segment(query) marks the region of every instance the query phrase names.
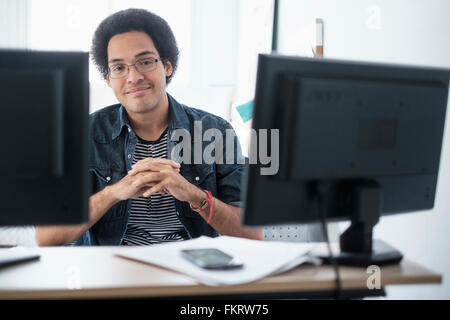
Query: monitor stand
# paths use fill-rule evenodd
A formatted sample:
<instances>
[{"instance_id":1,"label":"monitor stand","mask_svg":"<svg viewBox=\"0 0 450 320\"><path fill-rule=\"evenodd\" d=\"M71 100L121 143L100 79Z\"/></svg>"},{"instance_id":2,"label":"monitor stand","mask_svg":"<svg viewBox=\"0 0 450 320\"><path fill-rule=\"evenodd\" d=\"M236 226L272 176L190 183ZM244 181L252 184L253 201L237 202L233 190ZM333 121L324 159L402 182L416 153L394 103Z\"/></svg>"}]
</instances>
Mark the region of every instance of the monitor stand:
<instances>
[{"instance_id":1,"label":"monitor stand","mask_svg":"<svg viewBox=\"0 0 450 320\"><path fill-rule=\"evenodd\" d=\"M386 243L380 240L373 240L372 233L374 226L378 223L380 216L382 200L382 191L378 183L371 181L357 184L355 190L355 205L351 219L351 225L340 237L340 253L334 256L339 265L361 266L397 264L402 260L403 256L400 252ZM332 262L329 256L321 256L323 263L328 264Z\"/></svg>"},{"instance_id":2,"label":"monitor stand","mask_svg":"<svg viewBox=\"0 0 450 320\"><path fill-rule=\"evenodd\" d=\"M402 253L397 250L385 242L381 240L374 240L372 244L372 252L368 253L362 252L356 252L342 251L334 257L339 265L367 267L371 265L375 265L379 266L393 264L399 264L403 257ZM329 256L320 256L320 258L324 264L333 264Z\"/></svg>"}]
</instances>

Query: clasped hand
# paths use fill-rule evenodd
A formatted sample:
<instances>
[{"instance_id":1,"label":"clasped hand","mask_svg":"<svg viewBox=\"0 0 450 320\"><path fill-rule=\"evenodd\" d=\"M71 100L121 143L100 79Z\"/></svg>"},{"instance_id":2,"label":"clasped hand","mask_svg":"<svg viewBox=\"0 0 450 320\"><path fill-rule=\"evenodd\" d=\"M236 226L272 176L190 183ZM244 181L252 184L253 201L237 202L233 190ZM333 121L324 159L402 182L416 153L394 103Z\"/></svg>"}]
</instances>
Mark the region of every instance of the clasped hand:
<instances>
[{"instance_id":1,"label":"clasped hand","mask_svg":"<svg viewBox=\"0 0 450 320\"><path fill-rule=\"evenodd\" d=\"M164 194L170 194L181 201L189 201L195 187L180 174L180 164L168 159L156 158L149 157L136 162L126 176L113 186L117 197L121 200L125 200L142 196L147 197L157 192Z\"/></svg>"}]
</instances>

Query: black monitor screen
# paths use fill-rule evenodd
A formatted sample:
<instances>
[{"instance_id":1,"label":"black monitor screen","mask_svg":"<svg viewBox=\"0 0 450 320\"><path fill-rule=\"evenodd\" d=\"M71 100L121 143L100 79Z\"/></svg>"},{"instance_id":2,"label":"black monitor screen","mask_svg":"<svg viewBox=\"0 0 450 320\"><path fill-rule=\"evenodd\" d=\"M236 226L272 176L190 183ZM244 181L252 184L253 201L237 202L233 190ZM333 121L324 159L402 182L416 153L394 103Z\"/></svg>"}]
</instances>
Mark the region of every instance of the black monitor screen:
<instances>
[{"instance_id":1,"label":"black monitor screen","mask_svg":"<svg viewBox=\"0 0 450 320\"><path fill-rule=\"evenodd\" d=\"M0 106L2 122L0 129L2 155L0 162L0 225L23 225L68 224L86 222L88 217L87 150L89 99L88 54L79 52L46 52L2 50L0 54Z\"/></svg>"},{"instance_id":2,"label":"black monitor screen","mask_svg":"<svg viewBox=\"0 0 450 320\"><path fill-rule=\"evenodd\" d=\"M355 213L363 211L373 211L378 216L433 208L437 182L448 95L449 70L418 67L305 58L276 55L260 55L253 114L251 150L265 142L254 140L262 136L257 132L265 129L272 137L278 129L278 141L271 139L268 148L271 153L271 170L264 171L268 164L250 160L245 184L244 197L245 201L244 224L252 226L310 222L319 221L321 212L329 220L357 220ZM321 191L323 196L319 206L318 195Z\"/></svg>"}]
</instances>

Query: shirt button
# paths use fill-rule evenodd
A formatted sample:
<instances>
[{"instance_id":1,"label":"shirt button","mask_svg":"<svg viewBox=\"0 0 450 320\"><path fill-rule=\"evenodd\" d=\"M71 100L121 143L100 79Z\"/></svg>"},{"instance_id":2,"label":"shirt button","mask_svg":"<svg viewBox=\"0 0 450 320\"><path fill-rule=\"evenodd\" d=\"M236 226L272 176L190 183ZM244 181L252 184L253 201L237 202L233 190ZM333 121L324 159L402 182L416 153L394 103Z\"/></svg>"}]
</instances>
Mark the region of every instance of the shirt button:
<instances>
[{"instance_id":1,"label":"shirt button","mask_svg":"<svg viewBox=\"0 0 450 320\"><path fill-rule=\"evenodd\" d=\"M131 158L131 154L128 154L128 158L130 159Z\"/></svg>"},{"instance_id":2,"label":"shirt button","mask_svg":"<svg viewBox=\"0 0 450 320\"><path fill-rule=\"evenodd\" d=\"M128 132L131 132L131 128L128 128Z\"/></svg>"},{"instance_id":3,"label":"shirt button","mask_svg":"<svg viewBox=\"0 0 450 320\"><path fill-rule=\"evenodd\" d=\"M106 180L109 182L111 179L112 178L108 176L107 178L106 176Z\"/></svg>"},{"instance_id":4,"label":"shirt button","mask_svg":"<svg viewBox=\"0 0 450 320\"><path fill-rule=\"evenodd\" d=\"M198 176L194 178L196 179L194 180L199 181L200 178Z\"/></svg>"}]
</instances>

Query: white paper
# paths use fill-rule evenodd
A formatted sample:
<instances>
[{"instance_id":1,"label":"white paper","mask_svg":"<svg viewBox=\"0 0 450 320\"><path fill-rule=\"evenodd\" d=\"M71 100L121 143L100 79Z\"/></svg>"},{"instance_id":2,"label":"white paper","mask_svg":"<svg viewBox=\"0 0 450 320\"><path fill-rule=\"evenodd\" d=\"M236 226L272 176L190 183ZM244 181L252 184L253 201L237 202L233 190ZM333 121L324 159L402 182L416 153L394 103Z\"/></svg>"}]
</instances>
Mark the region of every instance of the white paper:
<instances>
[{"instance_id":1,"label":"white paper","mask_svg":"<svg viewBox=\"0 0 450 320\"><path fill-rule=\"evenodd\" d=\"M307 253L313 249L316 244L304 243L296 243L269 241L261 241L225 236L213 238L203 236L192 240L142 247L123 248L115 254L119 256L164 267L184 274L205 285L233 285L246 283L258 280L275 273L283 272L309 260ZM219 249L231 255L244 263L244 267L240 269L222 270L205 270L184 259L181 255L181 249L214 248Z\"/></svg>"}]
</instances>

